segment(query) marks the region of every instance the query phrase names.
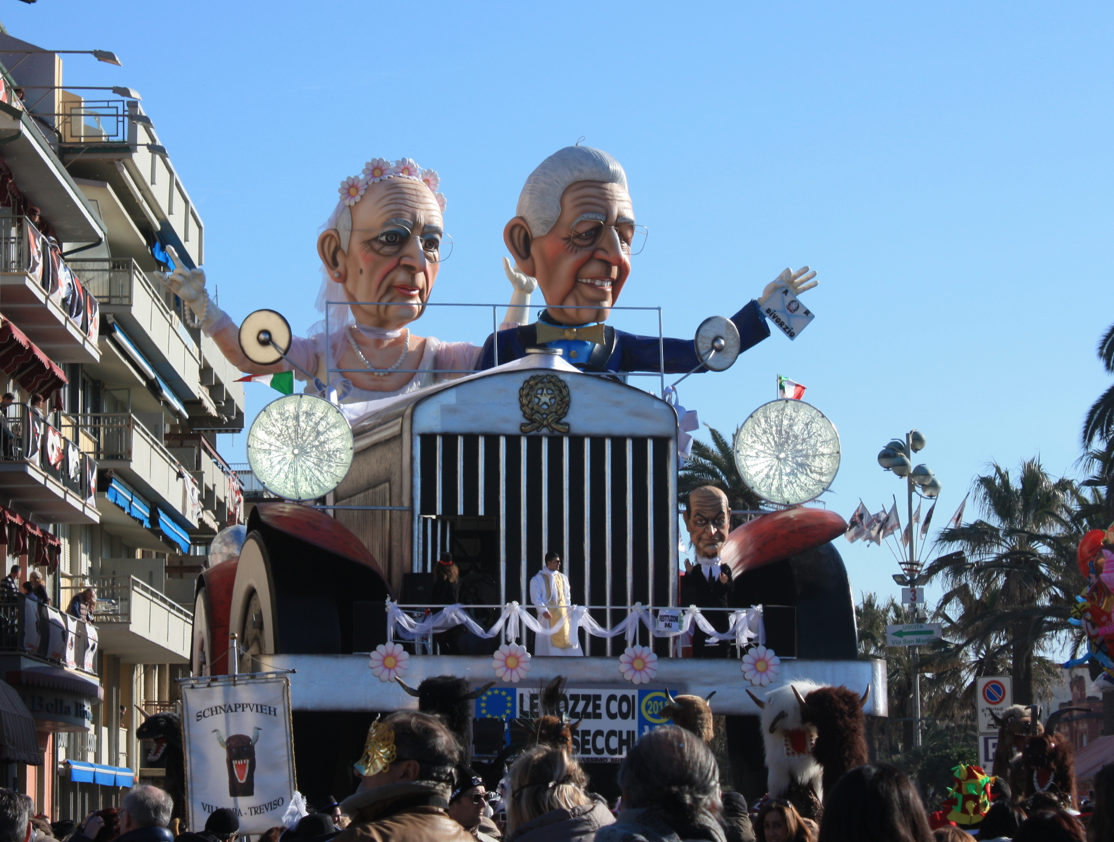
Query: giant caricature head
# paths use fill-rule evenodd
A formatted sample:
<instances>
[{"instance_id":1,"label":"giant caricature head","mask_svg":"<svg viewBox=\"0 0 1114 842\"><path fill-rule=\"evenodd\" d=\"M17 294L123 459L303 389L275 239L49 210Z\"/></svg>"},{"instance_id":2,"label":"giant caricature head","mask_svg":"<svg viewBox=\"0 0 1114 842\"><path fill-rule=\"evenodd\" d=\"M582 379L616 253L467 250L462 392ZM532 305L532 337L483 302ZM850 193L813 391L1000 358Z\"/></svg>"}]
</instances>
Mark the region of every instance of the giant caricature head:
<instances>
[{"instance_id":1,"label":"giant caricature head","mask_svg":"<svg viewBox=\"0 0 1114 842\"><path fill-rule=\"evenodd\" d=\"M684 519L691 541L698 555L703 558L714 558L720 556L724 544L730 530L730 508L727 496L721 489L713 486L702 486L695 489L690 493Z\"/></svg>"},{"instance_id":2,"label":"giant caricature head","mask_svg":"<svg viewBox=\"0 0 1114 842\"><path fill-rule=\"evenodd\" d=\"M434 285L441 261L446 255L442 213L445 201L438 191L437 173L421 169L407 158L392 163L375 158L365 166L362 176L349 178L340 184L341 201L318 241L318 249L329 283L328 298L350 302L351 316L361 325L395 330L420 317Z\"/></svg>"},{"instance_id":3,"label":"giant caricature head","mask_svg":"<svg viewBox=\"0 0 1114 842\"><path fill-rule=\"evenodd\" d=\"M506 223L504 241L522 271L537 279L545 299L550 319L563 324L576 325L606 320L630 272L632 247L636 253L639 234L623 168L607 153L587 147L565 147L549 157L529 176L520 194L516 217Z\"/></svg>"}]
</instances>

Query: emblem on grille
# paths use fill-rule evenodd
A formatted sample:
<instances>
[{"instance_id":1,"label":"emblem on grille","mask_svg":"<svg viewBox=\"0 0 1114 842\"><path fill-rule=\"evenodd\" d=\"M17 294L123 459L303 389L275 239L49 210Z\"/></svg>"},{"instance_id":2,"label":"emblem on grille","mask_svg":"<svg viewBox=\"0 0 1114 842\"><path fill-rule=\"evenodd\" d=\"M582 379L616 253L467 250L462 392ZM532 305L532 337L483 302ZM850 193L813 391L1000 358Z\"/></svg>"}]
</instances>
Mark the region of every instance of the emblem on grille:
<instances>
[{"instance_id":1,"label":"emblem on grille","mask_svg":"<svg viewBox=\"0 0 1114 842\"><path fill-rule=\"evenodd\" d=\"M570 393L566 384L556 376L549 374L532 376L525 381L519 392L520 408L527 423L522 423L520 429L523 434L548 429L556 433L569 433L569 425L561 422L569 411L570 403Z\"/></svg>"}]
</instances>

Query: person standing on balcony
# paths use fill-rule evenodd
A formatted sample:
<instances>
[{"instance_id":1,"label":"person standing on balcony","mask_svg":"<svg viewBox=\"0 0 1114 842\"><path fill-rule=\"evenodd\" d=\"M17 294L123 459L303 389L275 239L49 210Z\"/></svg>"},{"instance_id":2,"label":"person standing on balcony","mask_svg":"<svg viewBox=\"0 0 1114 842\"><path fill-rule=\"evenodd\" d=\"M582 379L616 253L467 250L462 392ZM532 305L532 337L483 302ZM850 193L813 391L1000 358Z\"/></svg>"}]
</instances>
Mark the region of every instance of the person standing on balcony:
<instances>
[{"instance_id":1,"label":"person standing on balcony","mask_svg":"<svg viewBox=\"0 0 1114 842\"><path fill-rule=\"evenodd\" d=\"M9 573L0 583L0 601L7 603L13 603L17 602L20 589L18 582L18 577L21 570L20 566L17 564L11 566Z\"/></svg>"},{"instance_id":2,"label":"person standing on balcony","mask_svg":"<svg viewBox=\"0 0 1114 842\"><path fill-rule=\"evenodd\" d=\"M552 636L536 634L535 656L583 656L578 638L570 635L570 622L568 618L571 594L568 578L560 572L562 562L558 553L551 552L546 555L544 568L531 579L529 587L531 601L535 607L542 625L551 628L559 628Z\"/></svg>"},{"instance_id":3,"label":"person standing on balcony","mask_svg":"<svg viewBox=\"0 0 1114 842\"><path fill-rule=\"evenodd\" d=\"M74 596L67 610L67 613L85 622L91 622L95 610L96 602L96 594L94 588L89 587Z\"/></svg>"},{"instance_id":4,"label":"person standing on balcony","mask_svg":"<svg viewBox=\"0 0 1114 842\"><path fill-rule=\"evenodd\" d=\"M31 570L28 578L28 582L31 586L34 597L44 604L51 605L51 600L45 588L41 574L36 570Z\"/></svg>"}]
</instances>

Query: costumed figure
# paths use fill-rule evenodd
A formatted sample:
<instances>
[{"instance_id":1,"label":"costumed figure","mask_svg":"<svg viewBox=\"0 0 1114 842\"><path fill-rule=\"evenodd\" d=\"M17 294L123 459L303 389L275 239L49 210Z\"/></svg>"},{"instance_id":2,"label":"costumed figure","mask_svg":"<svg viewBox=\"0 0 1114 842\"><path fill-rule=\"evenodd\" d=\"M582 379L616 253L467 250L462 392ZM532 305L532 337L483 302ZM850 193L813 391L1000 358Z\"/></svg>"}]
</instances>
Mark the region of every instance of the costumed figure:
<instances>
[{"instance_id":1,"label":"costumed figure","mask_svg":"<svg viewBox=\"0 0 1114 842\"><path fill-rule=\"evenodd\" d=\"M705 698L693 695L672 696L667 688L666 692L667 704L660 709L658 714L659 718L668 718L675 724L697 735L710 748L714 738L714 720L709 702L717 691L713 691Z\"/></svg>"},{"instance_id":2,"label":"costumed figure","mask_svg":"<svg viewBox=\"0 0 1114 842\"><path fill-rule=\"evenodd\" d=\"M518 271L507 270L515 289L514 303L521 305L507 316L524 320L532 278L541 289L547 308L535 323L500 330L485 343L478 368L485 369L523 357L530 348L559 349L567 363L590 372L660 371L685 374L701 364L691 340L665 338L662 347L657 336L636 336L601 324L608 318L631 271L631 256L640 252L647 229L636 222L623 167L605 151L574 145L560 150L541 163L528 178L520 194L515 217L504 228L504 242L514 258ZM758 300L749 302L732 319L739 331L742 351L770 336L763 307L774 295L786 290L796 295L815 286L814 273L805 267L796 272L786 270L766 288Z\"/></svg>"},{"instance_id":3,"label":"costumed figure","mask_svg":"<svg viewBox=\"0 0 1114 842\"><path fill-rule=\"evenodd\" d=\"M450 552L442 552L434 570L434 583L432 593L433 604L439 606L459 605L461 586L459 570ZM435 634L434 639L441 654L450 655L460 654L457 643L462 627L456 626L445 631Z\"/></svg>"},{"instance_id":4,"label":"costumed figure","mask_svg":"<svg viewBox=\"0 0 1114 842\"><path fill-rule=\"evenodd\" d=\"M947 820L968 828L980 825L991 805L991 786L993 779L979 766L961 764L953 768L954 784L948 791L948 798L941 804Z\"/></svg>"},{"instance_id":5,"label":"costumed figure","mask_svg":"<svg viewBox=\"0 0 1114 842\"><path fill-rule=\"evenodd\" d=\"M473 744L474 702L496 683L489 682L474 690L465 679L446 675L424 679L415 690L396 677L395 681L406 693L418 699L419 712L439 715L451 731L457 736L464 751L464 762L469 762Z\"/></svg>"},{"instance_id":6,"label":"costumed figure","mask_svg":"<svg viewBox=\"0 0 1114 842\"><path fill-rule=\"evenodd\" d=\"M1059 709L1050 715L1043 728L1043 733L1035 733L1027 739L1012 767L1009 782L1015 798L1022 801L1038 792L1048 793L1056 797L1064 808L1072 808L1075 794L1074 749L1070 738L1056 733L1056 728L1061 718L1073 711L1090 711L1086 708L1068 707ZM1039 721L1034 714L1033 720L1039 728Z\"/></svg>"},{"instance_id":7,"label":"costumed figure","mask_svg":"<svg viewBox=\"0 0 1114 842\"><path fill-rule=\"evenodd\" d=\"M568 617L571 594L568 578L561 572L561 558L557 553L551 552L545 556L545 567L530 580L529 587L531 603L535 606L541 625L559 629L550 636L540 634L536 635L535 656L582 656L583 652L578 639L571 634L571 623Z\"/></svg>"},{"instance_id":8,"label":"costumed figure","mask_svg":"<svg viewBox=\"0 0 1114 842\"><path fill-rule=\"evenodd\" d=\"M803 721L800 699L819 689L819 685L805 681L798 681L768 693L764 702L748 689L748 693L761 710L760 716L768 775L768 792L770 797L789 800L804 818L818 819L822 812L823 788L823 770L812 753L817 739L816 727Z\"/></svg>"},{"instance_id":9,"label":"costumed figure","mask_svg":"<svg viewBox=\"0 0 1114 842\"><path fill-rule=\"evenodd\" d=\"M1012 705L999 714L990 713L992 721L1000 728L991 771L993 775L1010 783L1012 790L1014 781L1010 780L1011 769L1020 755L1025 744L1031 736L1043 734L1044 730L1039 720L1034 721L1031 708L1023 705Z\"/></svg>"},{"instance_id":10,"label":"costumed figure","mask_svg":"<svg viewBox=\"0 0 1114 842\"><path fill-rule=\"evenodd\" d=\"M185 787L185 761L181 719L177 714L169 713L148 714L140 708L135 707L145 719L136 729L136 739L153 741L155 746L147 753L146 764L153 766L163 763L166 770L163 787L170 795L173 801L172 818L185 822L187 817Z\"/></svg>"},{"instance_id":11,"label":"costumed figure","mask_svg":"<svg viewBox=\"0 0 1114 842\"><path fill-rule=\"evenodd\" d=\"M721 489L713 486L702 486L690 492L684 519L695 553L695 563L686 559L681 586L681 601L683 605L693 605L703 608L726 609L734 584L730 565L722 563L720 556L730 528L730 508L727 496ZM692 627L692 654L694 658L730 657L732 647L730 641L721 641L713 648L706 648L705 643L707 636L695 623ZM704 616L719 633L727 632L729 626L729 612L722 610L708 612Z\"/></svg>"},{"instance_id":12,"label":"costumed figure","mask_svg":"<svg viewBox=\"0 0 1114 842\"><path fill-rule=\"evenodd\" d=\"M823 792L830 792L841 777L853 768L867 764L870 760L866 738L863 709L869 697L869 687L861 694L842 686L821 686L803 697L793 688L801 709L801 722L816 729L816 739L811 753L823 770Z\"/></svg>"},{"instance_id":13,"label":"costumed figure","mask_svg":"<svg viewBox=\"0 0 1114 842\"><path fill-rule=\"evenodd\" d=\"M248 359L239 345L239 329L207 294L205 271L186 267L172 248L167 251L176 268L162 278L195 314L203 331L212 337L226 358L240 370L254 374L271 374L293 370L297 379L308 380L305 392L326 396L333 392L342 403L358 403L410 392L435 383L458 378L461 374L433 374L433 370L464 372L474 369L479 349L467 342L447 342L412 334L407 325L422 316L442 262L451 250L452 241L444 232L443 213L445 206L436 171L420 169L410 158L392 162L377 157L367 163L361 175L346 178L340 186L340 199L316 242L323 276L316 306L325 319L312 326L310 338L293 337L286 359L273 365L260 365Z\"/></svg>"},{"instance_id":14,"label":"costumed figure","mask_svg":"<svg viewBox=\"0 0 1114 842\"><path fill-rule=\"evenodd\" d=\"M1063 665L1068 668L1082 665L1093 659L1102 670L1105 681L1114 685L1114 524L1106 530L1091 530L1084 535L1077 548L1077 561L1080 571L1089 584L1077 599L1070 622L1081 628L1087 638L1088 648L1084 655Z\"/></svg>"}]
</instances>

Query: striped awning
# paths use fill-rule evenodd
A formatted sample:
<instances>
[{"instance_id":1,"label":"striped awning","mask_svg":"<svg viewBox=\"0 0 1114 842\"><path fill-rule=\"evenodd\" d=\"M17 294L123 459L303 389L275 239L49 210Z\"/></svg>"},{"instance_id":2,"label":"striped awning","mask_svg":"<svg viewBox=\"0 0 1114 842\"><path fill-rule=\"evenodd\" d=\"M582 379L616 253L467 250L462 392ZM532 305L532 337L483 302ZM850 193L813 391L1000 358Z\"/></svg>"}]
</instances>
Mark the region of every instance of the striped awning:
<instances>
[{"instance_id":1,"label":"striped awning","mask_svg":"<svg viewBox=\"0 0 1114 842\"><path fill-rule=\"evenodd\" d=\"M134 772L130 768L109 766L71 759L68 759L64 762L70 766L70 781L80 783L93 783L106 786L127 787L133 786L134 780Z\"/></svg>"},{"instance_id":2,"label":"striped awning","mask_svg":"<svg viewBox=\"0 0 1114 842\"><path fill-rule=\"evenodd\" d=\"M0 681L0 761L25 763L29 765L43 765L43 757L39 748L34 719L16 691L6 683Z\"/></svg>"},{"instance_id":3,"label":"striped awning","mask_svg":"<svg viewBox=\"0 0 1114 842\"><path fill-rule=\"evenodd\" d=\"M31 394L40 394L51 396L67 383L67 377L57 365L6 317L0 315L0 369L14 379Z\"/></svg>"}]
</instances>

